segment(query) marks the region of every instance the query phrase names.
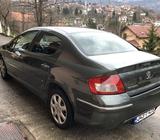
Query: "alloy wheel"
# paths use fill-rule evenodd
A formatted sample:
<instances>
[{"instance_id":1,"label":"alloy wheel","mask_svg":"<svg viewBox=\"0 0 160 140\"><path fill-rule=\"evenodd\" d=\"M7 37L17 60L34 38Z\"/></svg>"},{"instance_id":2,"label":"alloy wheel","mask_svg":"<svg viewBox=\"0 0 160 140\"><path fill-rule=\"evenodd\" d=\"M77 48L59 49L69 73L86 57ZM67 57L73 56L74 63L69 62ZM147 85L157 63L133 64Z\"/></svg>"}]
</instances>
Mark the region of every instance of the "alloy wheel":
<instances>
[{"instance_id":1,"label":"alloy wheel","mask_svg":"<svg viewBox=\"0 0 160 140\"><path fill-rule=\"evenodd\" d=\"M67 108L65 103L61 96L57 94L53 94L50 101L50 107L52 115L55 121L59 124L64 124L67 118Z\"/></svg>"}]
</instances>

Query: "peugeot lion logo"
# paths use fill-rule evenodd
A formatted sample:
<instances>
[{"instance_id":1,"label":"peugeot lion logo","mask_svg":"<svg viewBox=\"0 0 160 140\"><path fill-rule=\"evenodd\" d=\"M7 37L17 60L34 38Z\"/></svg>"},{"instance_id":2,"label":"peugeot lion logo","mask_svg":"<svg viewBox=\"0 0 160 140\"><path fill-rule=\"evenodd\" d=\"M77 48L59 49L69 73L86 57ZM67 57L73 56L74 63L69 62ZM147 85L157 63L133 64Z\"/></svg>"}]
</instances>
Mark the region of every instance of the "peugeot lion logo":
<instances>
[{"instance_id":1,"label":"peugeot lion logo","mask_svg":"<svg viewBox=\"0 0 160 140\"><path fill-rule=\"evenodd\" d=\"M151 71L147 71L146 74L146 79L148 80L152 78L152 74Z\"/></svg>"}]
</instances>

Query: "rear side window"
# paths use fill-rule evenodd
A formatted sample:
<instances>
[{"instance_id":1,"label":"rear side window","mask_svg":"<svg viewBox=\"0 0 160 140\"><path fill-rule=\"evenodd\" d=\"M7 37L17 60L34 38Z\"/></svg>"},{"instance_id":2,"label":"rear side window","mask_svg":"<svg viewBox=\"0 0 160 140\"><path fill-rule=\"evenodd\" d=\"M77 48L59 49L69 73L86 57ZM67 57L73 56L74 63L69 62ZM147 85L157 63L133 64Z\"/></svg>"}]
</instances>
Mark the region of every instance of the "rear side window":
<instances>
[{"instance_id":1,"label":"rear side window","mask_svg":"<svg viewBox=\"0 0 160 140\"><path fill-rule=\"evenodd\" d=\"M130 44L119 37L110 33L97 31L98 32L89 32L77 33L73 33L72 32L71 37L73 41L83 53L90 56L95 55L100 55L107 54L118 53L132 51L137 51L137 49Z\"/></svg>"},{"instance_id":2,"label":"rear side window","mask_svg":"<svg viewBox=\"0 0 160 140\"><path fill-rule=\"evenodd\" d=\"M58 37L51 33L46 33L48 32L44 33L42 37L41 38L39 43L33 47L33 52L39 53L50 54L48 55L53 54L54 54L60 50L62 49L62 40Z\"/></svg>"},{"instance_id":3,"label":"rear side window","mask_svg":"<svg viewBox=\"0 0 160 140\"><path fill-rule=\"evenodd\" d=\"M49 34L44 34L40 41L40 45L46 47L47 47L52 43L61 43L61 40L57 37L52 34L51 34L47 33Z\"/></svg>"}]
</instances>

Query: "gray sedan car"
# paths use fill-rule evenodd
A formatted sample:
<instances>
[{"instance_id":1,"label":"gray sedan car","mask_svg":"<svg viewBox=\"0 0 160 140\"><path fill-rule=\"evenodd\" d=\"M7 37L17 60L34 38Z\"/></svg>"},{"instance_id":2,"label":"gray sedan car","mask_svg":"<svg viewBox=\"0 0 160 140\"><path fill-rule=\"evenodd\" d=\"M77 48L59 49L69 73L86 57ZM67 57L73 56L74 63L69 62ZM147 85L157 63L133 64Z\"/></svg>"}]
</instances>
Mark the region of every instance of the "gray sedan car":
<instances>
[{"instance_id":1,"label":"gray sedan car","mask_svg":"<svg viewBox=\"0 0 160 140\"><path fill-rule=\"evenodd\" d=\"M140 51L119 37L107 32L84 28L58 27L37 27L28 30L16 37L9 43L0 47L0 69L2 78L7 79L11 76L23 84L43 100L50 109L51 115L55 124L60 128L67 128L73 125L74 121L78 121L85 124L96 125L103 125L111 129L128 122L136 124L152 115L160 104L160 58L154 55Z\"/></svg>"}]
</instances>

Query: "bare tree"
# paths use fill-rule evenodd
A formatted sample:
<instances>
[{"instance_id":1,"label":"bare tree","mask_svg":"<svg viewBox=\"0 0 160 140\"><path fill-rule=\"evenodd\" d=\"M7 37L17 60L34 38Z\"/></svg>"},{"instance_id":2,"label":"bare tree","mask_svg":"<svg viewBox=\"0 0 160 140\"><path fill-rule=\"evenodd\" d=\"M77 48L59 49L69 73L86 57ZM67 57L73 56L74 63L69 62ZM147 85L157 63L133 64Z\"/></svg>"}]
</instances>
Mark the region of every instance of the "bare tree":
<instances>
[{"instance_id":1,"label":"bare tree","mask_svg":"<svg viewBox=\"0 0 160 140\"><path fill-rule=\"evenodd\" d=\"M43 16L44 4L45 0L34 0L34 4L33 2L35 10L35 16L37 24L37 26L42 26L43 24L44 19L43 21Z\"/></svg>"},{"instance_id":2,"label":"bare tree","mask_svg":"<svg viewBox=\"0 0 160 140\"><path fill-rule=\"evenodd\" d=\"M50 6L47 0L32 0L30 3L33 8L36 22L37 24L37 26L42 26L45 20L46 14L46 9Z\"/></svg>"},{"instance_id":3,"label":"bare tree","mask_svg":"<svg viewBox=\"0 0 160 140\"><path fill-rule=\"evenodd\" d=\"M28 0L28 3L30 7L31 7L33 11L32 11L34 14L37 25L38 26L42 26L44 21L44 10L46 6L46 0Z\"/></svg>"},{"instance_id":4,"label":"bare tree","mask_svg":"<svg viewBox=\"0 0 160 140\"><path fill-rule=\"evenodd\" d=\"M45 20L46 18L45 22L46 21L48 26L51 26L53 23L56 18L57 20L57 14L58 16L57 12L56 7L52 8L54 7L48 7L47 11L46 9L46 13Z\"/></svg>"},{"instance_id":5,"label":"bare tree","mask_svg":"<svg viewBox=\"0 0 160 140\"><path fill-rule=\"evenodd\" d=\"M3 32L6 34L7 33L8 23L8 18L10 10L11 1L9 0L0 0L0 20L1 18Z\"/></svg>"},{"instance_id":6,"label":"bare tree","mask_svg":"<svg viewBox=\"0 0 160 140\"><path fill-rule=\"evenodd\" d=\"M54 10L58 10L56 8L58 7L55 5L59 3L57 3L58 1L59 0L54 0L54 2L50 3L48 3L48 0L31 0L31 2L30 3L33 8L36 22L37 24L37 26L42 26L44 22L46 19L47 18L49 26L50 25L51 25L53 21L53 14L56 14L56 11ZM55 9L52 8L54 7Z\"/></svg>"}]
</instances>

